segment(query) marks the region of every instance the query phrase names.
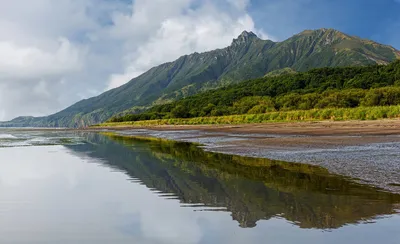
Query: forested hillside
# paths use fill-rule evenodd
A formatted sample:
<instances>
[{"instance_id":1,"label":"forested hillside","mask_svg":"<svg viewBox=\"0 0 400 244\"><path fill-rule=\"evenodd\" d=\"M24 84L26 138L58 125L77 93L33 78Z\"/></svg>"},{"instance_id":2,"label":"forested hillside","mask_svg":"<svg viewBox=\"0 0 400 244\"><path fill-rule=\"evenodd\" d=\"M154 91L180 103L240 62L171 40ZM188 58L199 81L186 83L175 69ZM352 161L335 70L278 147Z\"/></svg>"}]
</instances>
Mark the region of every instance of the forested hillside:
<instances>
[{"instance_id":1,"label":"forested hillside","mask_svg":"<svg viewBox=\"0 0 400 244\"><path fill-rule=\"evenodd\" d=\"M262 40L251 32L244 32L227 47L203 53L195 53L183 56L173 62L165 63L153 68L122 86L104 93L98 96L83 100L55 114L41 118L25 117L20 117L14 120L0 124L0 126L71 127L82 127L102 122L118 114L136 113L147 109L155 105L167 103L208 90L237 83L254 78L304 71L320 67L359 66L378 64L387 64L400 57L400 52L392 47L345 34L332 29L319 29L300 33L282 42L275 42L268 40ZM221 112L214 109L209 110L221 114L225 108L220 108Z\"/></svg>"},{"instance_id":2,"label":"forested hillside","mask_svg":"<svg viewBox=\"0 0 400 244\"><path fill-rule=\"evenodd\" d=\"M217 89L194 95L172 103L155 106L142 114L133 114L112 118L112 122L145 120L171 118L185 118L242 114L256 114L275 111L302 110L317 108L352 108L360 106L384 106L400 104L400 61L396 61L388 65L376 65L364 67L346 67L313 69L307 72L274 76L268 76Z\"/></svg>"}]
</instances>

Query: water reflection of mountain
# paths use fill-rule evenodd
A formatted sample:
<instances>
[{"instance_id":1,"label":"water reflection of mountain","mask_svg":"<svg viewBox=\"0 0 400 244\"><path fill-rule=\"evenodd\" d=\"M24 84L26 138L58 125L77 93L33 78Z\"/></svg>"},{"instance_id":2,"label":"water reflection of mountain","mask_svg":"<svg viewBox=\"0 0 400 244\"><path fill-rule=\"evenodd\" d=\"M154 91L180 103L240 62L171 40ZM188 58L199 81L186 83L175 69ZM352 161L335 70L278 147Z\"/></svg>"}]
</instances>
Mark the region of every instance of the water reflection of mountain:
<instances>
[{"instance_id":1,"label":"water reflection of mountain","mask_svg":"<svg viewBox=\"0 0 400 244\"><path fill-rule=\"evenodd\" d=\"M87 134L88 144L69 146L67 147L78 153L85 153L91 157L103 159L104 163L112 167L125 172L133 178L138 179L149 188L165 193L172 193L184 204L203 204L210 207L223 208L232 213L232 218L240 223L240 227L254 227L259 220L266 220L276 216L280 216L294 223L302 228L318 228L323 229L338 228L344 225L370 221L380 216L395 213L395 207L400 201L399 195L379 191L371 187L357 184L345 178L330 174L322 168L314 166L219 154L206 152L200 149L195 145L187 143L169 142L157 140L152 141L115 137L109 138L101 135Z\"/></svg>"}]
</instances>

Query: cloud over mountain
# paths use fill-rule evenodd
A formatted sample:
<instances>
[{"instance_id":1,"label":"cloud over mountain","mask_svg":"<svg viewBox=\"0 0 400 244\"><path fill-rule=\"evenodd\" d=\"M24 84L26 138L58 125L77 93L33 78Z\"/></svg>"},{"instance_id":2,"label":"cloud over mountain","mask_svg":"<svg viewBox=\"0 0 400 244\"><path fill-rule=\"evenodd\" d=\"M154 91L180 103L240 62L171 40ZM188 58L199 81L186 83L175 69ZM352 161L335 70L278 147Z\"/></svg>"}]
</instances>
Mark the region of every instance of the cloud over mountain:
<instances>
[{"instance_id":1,"label":"cloud over mountain","mask_svg":"<svg viewBox=\"0 0 400 244\"><path fill-rule=\"evenodd\" d=\"M248 1L238 0L199 1L195 0L155 0L151 1L141 0L130 1L84 0L33 0L28 2L25 0L3 1L0 11L0 26L3 31L0 35L0 106L0 120L9 119L19 115L44 115L55 112L83 98L99 94L103 91L120 85L158 64L175 59L184 54L196 51L201 52L226 46L245 29L253 31L266 38L266 34L256 29L253 19L247 12Z\"/></svg>"}]
</instances>

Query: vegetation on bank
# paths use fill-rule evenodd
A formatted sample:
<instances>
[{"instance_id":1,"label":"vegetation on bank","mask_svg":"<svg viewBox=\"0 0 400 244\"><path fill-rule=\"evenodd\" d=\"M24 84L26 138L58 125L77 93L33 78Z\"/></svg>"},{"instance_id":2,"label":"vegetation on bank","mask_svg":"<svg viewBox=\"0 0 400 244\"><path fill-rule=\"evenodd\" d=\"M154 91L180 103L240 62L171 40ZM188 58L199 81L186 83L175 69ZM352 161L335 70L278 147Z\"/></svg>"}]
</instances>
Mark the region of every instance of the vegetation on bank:
<instances>
[{"instance_id":1,"label":"vegetation on bank","mask_svg":"<svg viewBox=\"0 0 400 244\"><path fill-rule=\"evenodd\" d=\"M285 111L271 112L259 114L253 114L235 115L188 118L176 118L151 120L116 122L107 122L97 126L147 126L170 125L195 125L218 124L237 124L256 123L279 122L315 121L330 120L336 121L351 120L365 120L388 119L400 118L400 105L394 106L361 107L353 108L338 108L316 109L307 110Z\"/></svg>"},{"instance_id":2,"label":"vegetation on bank","mask_svg":"<svg viewBox=\"0 0 400 244\"><path fill-rule=\"evenodd\" d=\"M308 72L265 77L240 83L226 87L205 92L170 103L156 106L140 114L130 114L110 119L109 122L118 122L152 120L161 120L157 123L165 123L174 124L178 121L186 124L217 123L221 120L234 124L238 119L241 123L273 121L314 120L331 119L331 117L342 119L373 119L389 117L397 117L396 107L386 108L369 108L367 107L400 105L400 60L386 66L380 65L361 67L323 68L312 70ZM360 108L353 111L358 115L347 115L346 108ZM242 116L233 116L229 115L244 115Z\"/></svg>"}]
</instances>

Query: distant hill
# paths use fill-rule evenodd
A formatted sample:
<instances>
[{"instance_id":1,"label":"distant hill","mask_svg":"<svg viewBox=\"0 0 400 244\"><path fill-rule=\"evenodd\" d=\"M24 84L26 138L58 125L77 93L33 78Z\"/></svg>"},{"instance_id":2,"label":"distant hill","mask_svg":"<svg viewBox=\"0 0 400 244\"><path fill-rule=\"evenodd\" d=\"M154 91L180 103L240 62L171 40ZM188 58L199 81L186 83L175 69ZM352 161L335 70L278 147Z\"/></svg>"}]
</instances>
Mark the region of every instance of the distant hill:
<instances>
[{"instance_id":1,"label":"distant hill","mask_svg":"<svg viewBox=\"0 0 400 244\"><path fill-rule=\"evenodd\" d=\"M28 126L51 127L81 127L105 121L116 114L123 113L138 112L157 104L161 104L169 102L210 89L264 76L271 71L289 68L295 71L306 71L313 68L324 67L353 66L362 66L376 64L386 64L400 58L400 52L392 47L345 34L333 29L321 29L304 31L282 42L275 42L258 38L254 33L245 31L238 38L234 39L229 47L199 54L195 53L183 56L173 62L166 63L153 68L122 86L106 92L98 96L83 100L55 114L45 117L36 118L28 117L20 117L12 121L0 123L0 126Z\"/></svg>"}]
</instances>

